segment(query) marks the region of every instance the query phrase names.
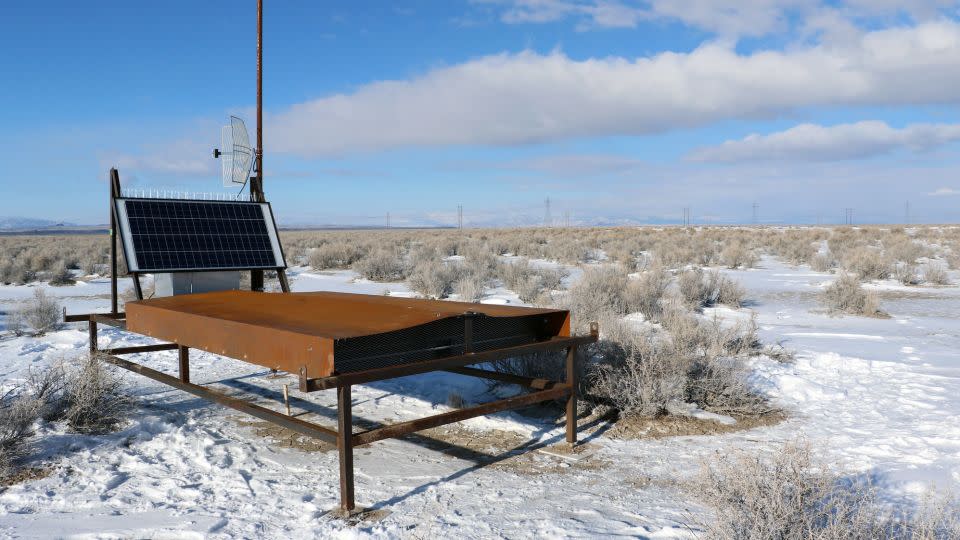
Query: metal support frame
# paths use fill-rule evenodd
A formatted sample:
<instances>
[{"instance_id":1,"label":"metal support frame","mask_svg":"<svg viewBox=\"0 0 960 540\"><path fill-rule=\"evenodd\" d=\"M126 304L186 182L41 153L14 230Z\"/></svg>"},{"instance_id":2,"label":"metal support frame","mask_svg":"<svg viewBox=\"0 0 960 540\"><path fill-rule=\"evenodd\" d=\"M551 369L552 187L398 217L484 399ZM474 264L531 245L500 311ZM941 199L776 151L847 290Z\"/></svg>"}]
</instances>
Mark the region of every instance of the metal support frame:
<instances>
[{"instance_id":1,"label":"metal support frame","mask_svg":"<svg viewBox=\"0 0 960 540\"><path fill-rule=\"evenodd\" d=\"M341 509L346 512L355 511L354 472L354 447L390 438L397 438L411 433L497 412L524 407L541 402L566 398L566 441L575 444L577 437L577 349L579 345L597 341L599 332L596 324L591 325L591 334L584 336L562 337L535 343L429 361L351 373L318 379L306 379L305 370L301 371L301 390L310 391L335 388L337 392L337 429L333 430L289 415L230 396L190 382L189 363L189 348L175 343L164 343L97 350L98 323L125 329L126 325L121 314L86 314L90 341L90 351L111 364L298 433L336 445L338 449ZM351 391L353 385L439 370L444 370L460 374L491 379L525 386L535 391L470 407L354 433ZM566 380L562 382L514 375L465 366L531 353L552 350L566 350ZM163 350L178 350L179 376L172 376L125 359L118 355L150 352ZM72 320L79 321L81 316L73 315Z\"/></svg>"}]
</instances>

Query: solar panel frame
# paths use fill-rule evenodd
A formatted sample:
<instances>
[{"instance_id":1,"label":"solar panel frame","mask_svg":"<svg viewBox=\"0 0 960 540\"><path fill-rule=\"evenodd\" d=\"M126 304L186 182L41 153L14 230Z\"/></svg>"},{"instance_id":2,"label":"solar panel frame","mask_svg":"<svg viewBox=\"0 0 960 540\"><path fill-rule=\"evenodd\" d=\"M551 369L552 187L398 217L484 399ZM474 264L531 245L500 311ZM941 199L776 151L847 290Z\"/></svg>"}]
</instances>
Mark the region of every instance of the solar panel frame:
<instances>
[{"instance_id":1,"label":"solar panel frame","mask_svg":"<svg viewBox=\"0 0 960 540\"><path fill-rule=\"evenodd\" d=\"M113 200L118 231L129 274L138 273L163 273L273 269L278 270L287 268L271 205L266 202L117 197Z\"/></svg>"}]
</instances>

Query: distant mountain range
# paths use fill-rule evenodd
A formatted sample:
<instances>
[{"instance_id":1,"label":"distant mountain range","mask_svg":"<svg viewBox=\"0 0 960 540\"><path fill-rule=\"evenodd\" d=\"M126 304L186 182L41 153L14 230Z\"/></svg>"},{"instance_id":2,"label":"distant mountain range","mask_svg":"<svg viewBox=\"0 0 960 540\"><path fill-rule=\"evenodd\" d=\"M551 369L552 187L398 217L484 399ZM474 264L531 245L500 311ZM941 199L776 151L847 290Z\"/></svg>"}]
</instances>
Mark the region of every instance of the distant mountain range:
<instances>
[{"instance_id":1,"label":"distant mountain range","mask_svg":"<svg viewBox=\"0 0 960 540\"><path fill-rule=\"evenodd\" d=\"M60 222L43 219L19 217L0 217L0 230L7 230L30 229L54 227L58 226L71 227L76 227L74 223Z\"/></svg>"}]
</instances>

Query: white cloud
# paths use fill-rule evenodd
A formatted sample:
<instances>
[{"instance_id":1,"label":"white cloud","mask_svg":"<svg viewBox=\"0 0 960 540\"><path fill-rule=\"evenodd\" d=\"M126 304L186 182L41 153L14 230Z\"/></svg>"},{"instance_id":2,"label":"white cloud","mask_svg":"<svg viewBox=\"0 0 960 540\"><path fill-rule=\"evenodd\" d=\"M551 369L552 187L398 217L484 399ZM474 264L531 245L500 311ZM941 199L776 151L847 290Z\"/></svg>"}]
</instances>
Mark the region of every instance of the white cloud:
<instances>
[{"instance_id":1,"label":"white cloud","mask_svg":"<svg viewBox=\"0 0 960 540\"><path fill-rule=\"evenodd\" d=\"M505 5L499 19L508 24L541 23L556 22L571 17L577 17L580 21L578 28L585 29L592 27L618 28L633 27L645 16L645 10L613 0L474 0L475 3Z\"/></svg>"},{"instance_id":2,"label":"white cloud","mask_svg":"<svg viewBox=\"0 0 960 540\"><path fill-rule=\"evenodd\" d=\"M960 98L954 90L960 83L960 25L945 20L911 27L872 31L845 45L821 45L742 55L720 44L707 44L689 53L664 52L651 57L574 60L559 52L546 55L529 52L489 56L432 71L414 79L373 82L353 92L307 101L267 118L267 150L319 156L411 146L450 145L514 145L592 136L639 135L708 124L725 119L773 116L801 107L863 105L911 105L929 103L956 103Z\"/></svg>"},{"instance_id":3,"label":"white cloud","mask_svg":"<svg viewBox=\"0 0 960 540\"><path fill-rule=\"evenodd\" d=\"M218 174L220 163L212 157L211 153L213 146L191 139L181 139L167 144L154 145L144 148L142 152L137 154L123 153L114 153L106 154L100 158L102 167L117 167L122 171L129 171L135 174L140 173L157 173L165 175L182 176L207 176Z\"/></svg>"},{"instance_id":4,"label":"white cloud","mask_svg":"<svg viewBox=\"0 0 960 540\"><path fill-rule=\"evenodd\" d=\"M926 195L935 196L951 196L960 195L960 190L955 189L946 187L942 187L930 192Z\"/></svg>"},{"instance_id":5,"label":"white cloud","mask_svg":"<svg viewBox=\"0 0 960 540\"><path fill-rule=\"evenodd\" d=\"M808 30L831 30L817 25L823 23L835 27L840 20L852 23L862 23L869 20L889 21L904 18L917 22L931 21L946 14L957 14L956 0L848 0L835 1L813 0L472 0L479 4L492 4L502 6L499 15L501 21L508 24L550 23L572 18L578 21L578 28L634 27L643 20L670 20L726 37L761 36L783 32L791 27L791 21L797 22Z\"/></svg>"},{"instance_id":6,"label":"white cloud","mask_svg":"<svg viewBox=\"0 0 960 540\"><path fill-rule=\"evenodd\" d=\"M719 145L697 149L688 156L690 161L711 162L774 161L788 160L825 161L862 158L884 154L901 149L920 151L928 150L960 139L960 124L914 124L898 129L880 121L864 121L856 123L828 126L802 124L784 131L765 135L753 134L743 139L727 141Z\"/></svg>"}]
</instances>

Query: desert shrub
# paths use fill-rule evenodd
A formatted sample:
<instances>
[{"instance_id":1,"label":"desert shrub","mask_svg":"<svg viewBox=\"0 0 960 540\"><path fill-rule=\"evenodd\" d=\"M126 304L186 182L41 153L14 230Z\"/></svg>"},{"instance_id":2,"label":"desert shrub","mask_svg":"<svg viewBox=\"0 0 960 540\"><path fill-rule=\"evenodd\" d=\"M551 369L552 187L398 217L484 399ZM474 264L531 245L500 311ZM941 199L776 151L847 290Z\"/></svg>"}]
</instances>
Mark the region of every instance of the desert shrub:
<instances>
[{"instance_id":1,"label":"desert shrub","mask_svg":"<svg viewBox=\"0 0 960 540\"><path fill-rule=\"evenodd\" d=\"M362 251L354 245L347 242L341 241L321 245L313 249L308 256L308 262L311 267L318 270L336 268L348 268L362 256Z\"/></svg>"},{"instance_id":2,"label":"desert shrub","mask_svg":"<svg viewBox=\"0 0 960 540\"><path fill-rule=\"evenodd\" d=\"M878 300L875 294L865 291L857 277L849 274L841 274L834 282L824 289L821 298L822 303L832 312L866 316L871 317L882 317L886 314L880 309Z\"/></svg>"},{"instance_id":3,"label":"desert shrub","mask_svg":"<svg viewBox=\"0 0 960 540\"><path fill-rule=\"evenodd\" d=\"M13 309L7 312L5 324L7 329L16 336L23 336L25 329L24 313L22 309Z\"/></svg>"},{"instance_id":4,"label":"desert shrub","mask_svg":"<svg viewBox=\"0 0 960 540\"><path fill-rule=\"evenodd\" d=\"M372 251L353 263L352 269L365 278L374 281L398 281L404 279L407 269L402 256L394 250L386 249L376 249L378 250Z\"/></svg>"},{"instance_id":5,"label":"desert shrub","mask_svg":"<svg viewBox=\"0 0 960 540\"><path fill-rule=\"evenodd\" d=\"M52 285L71 285L75 283L72 273L67 267L65 263L61 260L54 268L51 274L49 282Z\"/></svg>"},{"instance_id":6,"label":"desert shrub","mask_svg":"<svg viewBox=\"0 0 960 540\"><path fill-rule=\"evenodd\" d=\"M112 431L123 422L132 404L131 398L123 392L121 379L107 367L97 354L88 356L68 368L67 381L64 393L65 410L64 417L71 429L81 433L102 433Z\"/></svg>"},{"instance_id":7,"label":"desert shrub","mask_svg":"<svg viewBox=\"0 0 960 540\"><path fill-rule=\"evenodd\" d=\"M560 290L563 286L563 280L569 276L569 273L566 269L560 268L553 269L549 268L537 268L535 272L543 289L548 290Z\"/></svg>"},{"instance_id":8,"label":"desert shrub","mask_svg":"<svg viewBox=\"0 0 960 540\"><path fill-rule=\"evenodd\" d=\"M89 254L83 258L80 263L80 270L83 275L94 275L99 273L102 259L99 254Z\"/></svg>"},{"instance_id":9,"label":"desert shrub","mask_svg":"<svg viewBox=\"0 0 960 540\"><path fill-rule=\"evenodd\" d=\"M454 392L449 392L447 399L447 404L450 408L459 409L464 408L466 404L464 399L461 394Z\"/></svg>"},{"instance_id":10,"label":"desert shrub","mask_svg":"<svg viewBox=\"0 0 960 540\"><path fill-rule=\"evenodd\" d=\"M34 298L19 308L19 316L26 325L32 329L35 334L42 335L49 331L54 330L60 326L62 314L60 304L55 298L47 296L45 292L38 288L34 290Z\"/></svg>"},{"instance_id":11,"label":"desert shrub","mask_svg":"<svg viewBox=\"0 0 960 540\"><path fill-rule=\"evenodd\" d=\"M458 296L459 300L465 302L478 302L484 297L487 281L485 277L474 274L464 273L458 278L454 284L454 291Z\"/></svg>"},{"instance_id":12,"label":"desert shrub","mask_svg":"<svg viewBox=\"0 0 960 540\"><path fill-rule=\"evenodd\" d=\"M515 291L533 278L534 270L530 265L528 259L519 259L514 261L499 263L496 268L496 274L506 288Z\"/></svg>"},{"instance_id":13,"label":"desert shrub","mask_svg":"<svg viewBox=\"0 0 960 540\"><path fill-rule=\"evenodd\" d=\"M648 270L642 273L638 279L629 281L623 294L627 305L626 309L631 312L640 312L649 320L658 320L663 310L661 302L672 280L672 276L662 266L654 265Z\"/></svg>"},{"instance_id":14,"label":"desert shrub","mask_svg":"<svg viewBox=\"0 0 960 540\"><path fill-rule=\"evenodd\" d=\"M865 247L861 247L850 252L843 260L843 266L845 270L856 274L863 280L872 280L885 279L890 276L891 266L890 262L877 250Z\"/></svg>"},{"instance_id":15,"label":"desert shrub","mask_svg":"<svg viewBox=\"0 0 960 540\"><path fill-rule=\"evenodd\" d=\"M574 327L579 331L583 331L589 323L608 319L626 314L628 306L624 295L629 279L624 271L617 267L587 268L580 279L570 287L563 301L564 306L572 312Z\"/></svg>"},{"instance_id":16,"label":"desert shrub","mask_svg":"<svg viewBox=\"0 0 960 540\"><path fill-rule=\"evenodd\" d=\"M956 500L943 496L933 504L923 503L917 512L894 512L881 501L874 486L867 480L859 478L845 479L829 472L830 467L815 459L808 443L795 441L786 444L767 458L741 451L718 454L714 462L704 464L700 473L691 483L690 489L713 509L713 514L703 517L699 524L704 530L706 538L721 540L763 540L774 538L784 540L898 538L924 540L956 538L960 531Z\"/></svg>"},{"instance_id":17,"label":"desert shrub","mask_svg":"<svg viewBox=\"0 0 960 540\"><path fill-rule=\"evenodd\" d=\"M651 332L630 328L623 323L614 323L612 328L609 323L604 326L605 339L599 344L603 353L603 361L592 376L591 392L605 398L624 415L656 416L667 414L671 406L684 401L688 366L685 358L671 353L659 342L660 338Z\"/></svg>"},{"instance_id":18,"label":"desert shrub","mask_svg":"<svg viewBox=\"0 0 960 540\"><path fill-rule=\"evenodd\" d=\"M437 259L424 260L416 264L406 280L411 289L424 296L435 298L444 298L453 291L453 284L457 277L457 272L455 268Z\"/></svg>"},{"instance_id":19,"label":"desert shrub","mask_svg":"<svg viewBox=\"0 0 960 540\"><path fill-rule=\"evenodd\" d=\"M923 278L926 283L937 285L950 285L951 283L948 272L943 264L935 261L930 261L924 267L923 274Z\"/></svg>"},{"instance_id":20,"label":"desert shrub","mask_svg":"<svg viewBox=\"0 0 960 540\"><path fill-rule=\"evenodd\" d=\"M690 402L695 403L702 409L722 414L751 415L762 415L773 411L769 404L767 398L753 389L748 381L749 371L745 366L741 358L709 355L695 361L688 376L686 388L686 399Z\"/></svg>"},{"instance_id":21,"label":"desert shrub","mask_svg":"<svg viewBox=\"0 0 960 540\"><path fill-rule=\"evenodd\" d=\"M888 258L894 261L899 261L910 264L915 263L919 258L930 254L931 250L907 236L902 231L898 234L895 234L885 242L884 251Z\"/></svg>"},{"instance_id":22,"label":"desert shrub","mask_svg":"<svg viewBox=\"0 0 960 540\"><path fill-rule=\"evenodd\" d=\"M63 418L69 406L66 396L66 388L73 380L69 377L62 361L59 361L40 371L31 371L27 381L27 390L36 402L40 417L46 421L55 421Z\"/></svg>"},{"instance_id":23,"label":"desert shrub","mask_svg":"<svg viewBox=\"0 0 960 540\"><path fill-rule=\"evenodd\" d=\"M921 281L921 277L918 273L917 268L913 263L899 263L894 265L894 276L901 284L910 286L919 285Z\"/></svg>"},{"instance_id":24,"label":"desert shrub","mask_svg":"<svg viewBox=\"0 0 960 540\"><path fill-rule=\"evenodd\" d=\"M723 264L729 268L733 269L740 268L753 268L756 264L758 259L755 253L746 246L740 243L735 243L728 246L723 250L720 257Z\"/></svg>"},{"instance_id":25,"label":"desert shrub","mask_svg":"<svg viewBox=\"0 0 960 540\"><path fill-rule=\"evenodd\" d=\"M693 403L703 409L723 414L762 415L772 410L765 397L750 386L747 379L748 371L738 358L754 351L758 345L755 326L737 324L730 326L705 323L693 316L669 307L664 313L663 327L669 330L638 329L620 321L605 322L603 338L598 346L600 360L592 377L592 392L606 399L623 414L646 416L662 415L685 403Z\"/></svg>"},{"instance_id":26,"label":"desert shrub","mask_svg":"<svg viewBox=\"0 0 960 540\"><path fill-rule=\"evenodd\" d=\"M709 283L711 287L715 292L716 303L738 308L742 306L746 292L737 282L721 273L716 271L709 274Z\"/></svg>"},{"instance_id":27,"label":"desert shrub","mask_svg":"<svg viewBox=\"0 0 960 540\"><path fill-rule=\"evenodd\" d=\"M832 256L828 254L819 253L813 256L811 259L810 265L813 270L819 272L830 272L836 264L836 262Z\"/></svg>"},{"instance_id":28,"label":"desert shrub","mask_svg":"<svg viewBox=\"0 0 960 540\"><path fill-rule=\"evenodd\" d=\"M36 279L36 272L23 262L14 260L4 263L0 268L0 281L6 284L16 284L20 285L30 283Z\"/></svg>"},{"instance_id":29,"label":"desert shrub","mask_svg":"<svg viewBox=\"0 0 960 540\"><path fill-rule=\"evenodd\" d=\"M678 286L681 296L688 305L698 308L712 306L716 304L723 304L737 308L741 307L745 296L745 290L736 282L718 271L706 272L697 267L683 271L678 280Z\"/></svg>"},{"instance_id":30,"label":"desert shrub","mask_svg":"<svg viewBox=\"0 0 960 540\"><path fill-rule=\"evenodd\" d=\"M493 363L494 369L500 372L527 377L559 381L566 380L566 371L565 354L561 351L548 351L528 354L515 358L500 360ZM581 351L581 356L577 363L578 371L578 377L581 392L586 391L586 375L590 367Z\"/></svg>"},{"instance_id":31,"label":"desert shrub","mask_svg":"<svg viewBox=\"0 0 960 540\"><path fill-rule=\"evenodd\" d=\"M39 417L37 402L28 394L15 395L8 393L0 399L0 478L5 477L11 473L16 460L24 456L28 450L28 440L32 433L33 424Z\"/></svg>"}]
</instances>

